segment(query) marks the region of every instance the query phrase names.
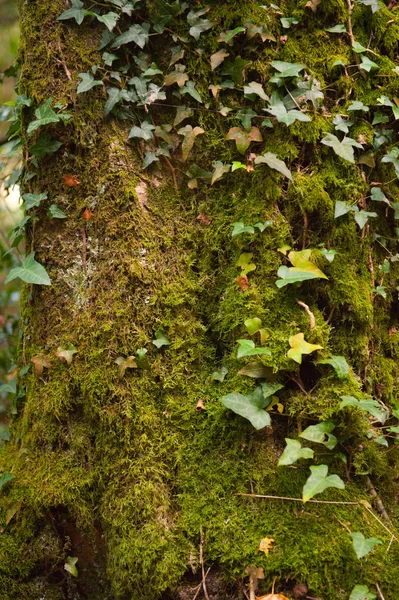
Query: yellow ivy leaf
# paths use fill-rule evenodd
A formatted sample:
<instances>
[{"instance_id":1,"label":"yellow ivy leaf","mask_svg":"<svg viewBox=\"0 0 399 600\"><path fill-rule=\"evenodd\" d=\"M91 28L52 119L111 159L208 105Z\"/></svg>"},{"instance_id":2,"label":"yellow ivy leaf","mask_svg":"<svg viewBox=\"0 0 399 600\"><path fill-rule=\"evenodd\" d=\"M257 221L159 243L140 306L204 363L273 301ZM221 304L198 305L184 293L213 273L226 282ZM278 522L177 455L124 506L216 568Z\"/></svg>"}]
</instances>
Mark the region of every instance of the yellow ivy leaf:
<instances>
[{"instance_id":1,"label":"yellow ivy leaf","mask_svg":"<svg viewBox=\"0 0 399 600\"><path fill-rule=\"evenodd\" d=\"M323 348L322 346L315 344L311 344L305 341L303 333L299 333L289 338L289 344L292 348L287 352L287 356L292 359L296 362L300 364L302 363L302 354L310 354L315 351Z\"/></svg>"},{"instance_id":2,"label":"yellow ivy leaf","mask_svg":"<svg viewBox=\"0 0 399 600\"><path fill-rule=\"evenodd\" d=\"M259 545L259 551L263 552L267 555L272 547L274 540L273 538L262 538Z\"/></svg>"}]
</instances>

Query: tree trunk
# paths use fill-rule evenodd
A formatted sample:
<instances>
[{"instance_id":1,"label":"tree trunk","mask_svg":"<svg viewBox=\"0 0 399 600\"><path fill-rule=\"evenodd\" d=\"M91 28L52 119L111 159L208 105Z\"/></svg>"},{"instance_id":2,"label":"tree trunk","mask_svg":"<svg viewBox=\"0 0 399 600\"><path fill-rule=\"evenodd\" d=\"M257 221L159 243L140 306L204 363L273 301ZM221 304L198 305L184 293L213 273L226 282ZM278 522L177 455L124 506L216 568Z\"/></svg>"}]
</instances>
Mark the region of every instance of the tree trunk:
<instances>
[{"instance_id":1,"label":"tree trunk","mask_svg":"<svg viewBox=\"0 0 399 600\"><path fill-rule=\"evenodd\" d=\"M392 201L399 195L393 165L379 163L388 146L372 149L372 117L378 111L389 115L390 124L374 126L393 129L391 144L397 139L390 106L378 106L378 98L399 96L399 77L394 71L399 31L399 9L356 4L350 16L344 0L279 1L281 13L249 1L209 2L210 12L197 18L215 23L196 40L188 33L187 11L169 22L165 32L151 36L145 50L163 73L170 72L171 47L179 43L187 51L181 61L204 103L188 95L176 97L177 85L164 87L168 99L137 109L138 122L104 114L105 85L77 95L78 73L91 73L91 65L101 65L93 79L104 78L102 51L97 50L105 26L88 15L80 26L73 20L55 20L70 6L63 0L21 1L20 92L34 103L22 110L25 143L23 193L49 193L36 210L37 220L28 230L28 249L47 270L53 285L23 287L20 367L33 363L33 369L18 382L27 392L18 399L9 441L1 456L2 469L16 477L3 490L3 532L0 537L0 597L12 600L69 599L193 600L196 593L211 600L243 598L248 585L246 570L251 564L264 570L257 594L280 593L300 599L300 585L307 586L309 597L325 600L347 600L355 585L379 586L385 600L395 600L399 578L398 513L397 505L398 449L392 432L385 447L374 440L385 432L376 418L352 407L340 408L341 396L372 397L394 410L398 392L397 263L389 260L397 253L394 213L386 203L369 201L372 182L384 183L384 194ZM293 183L274 167L251 162L209 185L199 178L188 187L186 172L194 163L213 173L212 161L248 161L225 136L231 127L245 127L238 119L220 114L221 107L207 88L233 78L239 91L214 91L230 109L247 108L272 121L272 129L253 119L264 141L253 141L248 152L276 154L292 171ZM242 95L242 86L256 80L271 95L272 60L303 64L324 101L304 104L297 95L292 108L310 116L311 122L296 121L289 127L264 111L263 97ZM232 392L247 394L256 387L254 379L239 374L245 363L261 360L267 381L284 385L270 411L272 425L258 430L219 401ZM193 107L193 117L174 127L174 132L189 123L203 129L186 161L175 132L169 158L162 155L147 169L142 169L143 154L161 147L162 141L127 140L130 129L141 122L172 125L179 103ZM68 123L45 126L62 148L32 165L27 128L35 109L51 97L73 115ZM277 467L286 438L296 438L306 427L333 420L339 445L334 449L301 440L315 452L313 460ZM344 492L331 488L319 499L341 503L329 504L245 497L247 493L300 499L311 465L325 464L346 483ZM328 276L277 288L279 266L292 267L280 249L286 244L297 251L313 249L311 259ZM328 133L342 137L331 122L336 114L348 114L355 124L347 135L375 154L373 158L347 162L321 141ZM289 339L299 333L322 350L304 357L301 366L288 355ZM356 558L349 531L380 539L384 543L362 560ZM115 35L151 18L158 3L148 1L143 8L120 20ZM333 219L336 200L377 214L361 229L350 212ZM238 339L249 339L270 349L271 355L236 359ZM250 22L268 29L250 39L240 32L224 45L216 41L221 33ZM233 61L239 54L249 65L211 70L210 56L224 47ZM139 49L133 42L115 50L117 71L128 61L132 78ZM349 36L324 31L342 22L357 41L377 54L353 54ZM342 355L350 366L348 377L316 361ZM266 230L232 236L233 222L248 225L271 220ZM247 332L245 319L262 319L263 341ZM377 62L379 71L358 69L359 55ZM49 219L47 209L54 203L67 214L67 219ZM362 101L370 112L346 112L352 101ZM258 550L262 538L275 539L267 555ZM73 346L77 351L68 365L59 355ZM68 571L71 557L77 559L78 578ZM333 262L326 260L321 249L337 250ZM118 9L107 1L97 6L104 13ZM257 269L245 273L245 252ZM171 344L158 347L153 342L163 334ZM299 18L285 29L280 18ZM170 31L188 40L174 43ZM6 510L16 510L6 527ZM119 86L109 74L105 86ZM398 419L390 414L388 424L394 426ZM352 66L333 65L339 59Z\"/></svg>"}]
</instances>

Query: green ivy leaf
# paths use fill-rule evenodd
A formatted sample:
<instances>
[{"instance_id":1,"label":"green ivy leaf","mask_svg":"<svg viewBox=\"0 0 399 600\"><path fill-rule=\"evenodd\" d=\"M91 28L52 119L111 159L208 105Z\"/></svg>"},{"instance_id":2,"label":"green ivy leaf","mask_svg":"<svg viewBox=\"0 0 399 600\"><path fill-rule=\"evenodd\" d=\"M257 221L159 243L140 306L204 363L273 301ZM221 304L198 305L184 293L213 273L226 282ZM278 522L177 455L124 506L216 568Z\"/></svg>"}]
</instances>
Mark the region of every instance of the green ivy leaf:
<instances>
[{"instance_id":1,"label":"green ivy leaf","mask_svg":"<svg viewBox=\"0 0 399 600\"><path fill-rule=\"evenodd\" d=\"M181 86L180 92L184 95L188 94L189 95L200 103L204 103L200 95L196 89L195 86L194 82L190 80L182 88Z\"/></svg>"},{"instance_id":2,"label":"green ivy leaf","mask_svg":"<svg viewBox=\"0 0 399 600\"><path fill-rule=\"evenodd\" d=\"M293 265L292 267L281 266L278 270L277 274L280 279L276 281L276 285L279 289L291 283L299 283L308 280L319 278L328 279L324 273L310 261L312 250L309 249L297 252L293 251L288 253L288 258Z\"/></svg>"},{"instance_id":3,"label":"green ivy leaf","mask_svg":"<svg viewBox=\"0 0 399 600\"><path fill-rule=\"evenodd\" d=\"M238 393L231 393L221 397L221 402L228 408L237 414L249 420L255 429L259 430L271 424L270 414L264 409L265 402L263 398L256 397L254 394L247 396Z\"/></svg>"},{"instance_id":4,"label":"green ivy leaf","mask_svg":"<svg viewBox=\"0 0 399 600\"><path fill-rule=\"evenodd\" d=\"M316 495L321 493L329 488L345 489L345 485L341 478L337 475L333 475L327 476L328 472L328 465L310 466L311 473L303 488L303 502L306 502Z\"/></svg>"},{"instance_id":5,"label":"green ivy leaf","mask_svg":"<svg viewBox=\"0 0 399 600\"><path fill-rule=\"evenodd\" d=\"M379 69L379 65L370 59L366 56L362 55L361 58L361 63L359 66L359 68L369 72L373 69Z\"/></svg>"},{"instance_id":6,"label":"green ivy leaf","mask_svg":"<svg viewBox=\"0 0 399 600\"><path fill-rule=\"evenodd\" d=\"M268 108L263 110L269 113L276 117L278 122L289 126L297 120L303 122L310 122L311 120L309 116L299 110L296 109L288 111L281 100L275 103Z\"/></svg>"},{"instance_id":7,"label":"green ivy leaf","mask_svg":"<svg viewBox=\"0 0 399 600\"><path fill-rule=\"evenodd\" d=\"M284 17L280 19L283 28L288 29L293 25L295 25L299 23L300 21L300 19L296 17L288 17L284 18Z\"/></svg>"},{"instance_id":8,"label":"green ivy leaf","mask_svg":"<svg viewBox=\"0 0 399 600\"><path fill-rule=\"evenodd\" d=\"M360 559L367 555L376 545L382 544L382 541L376 538L368 538L367 540L361 532L354 532L351 534L353 545L353 547L358 559Z\"/></svg>"},{"instance_id":9,"label":"green ivy leaf","mask_svg":"<svg viewBox=\"0 0 399 600\"><path fill-rule=\"evenodd\" d=\"M140 138L146 141L150 141L154 137L152 132L156 129L154 125L147 121L143 121L140 126L133 126L129 133L128 138Z\"/></svg>"},{"instance_id":10,"label":"green ivy leaf","mask_svg":"<svg viewBox=\"0 0 399 600\"><path fill-rule=\"evenodd\" d=\"M102 81L100 80L95 80L92 74L90 73L79 73L78 75L81 79L82 80L79 84L77 88L77 94L89 91L91 89L96 86L100 85L104 85Z\"/></svg>"},{"instance_id":11,"label":"green ivy leaf","mask_svg":"<svg viewBox=\"0 0 399 600\"><path fill-rule=\"evenodd\" d=\"M259 330L262 326L262 320L256 317L254 318L246 319L244 323L247 330L250 335L253 335L259 331Z\"/></svg>"},{"instance_id":12,"label":"green ivy leaf","mask_svg":"<svg viewBox=\"0 0 399 600\"><path fill-rule=\"evenodd\" d=\"M389 415L389 411L386 407L382 405L377 401L371 398L363 399L359 400L352 396L341 396L341 402L339 408L342 409L348 406L352 406L370 414L377 420L383 424L386 420Z\"/></svg>"},{"instance_id":13,"label":"green ivy leaf","mask_svg":"<svg viewBox=\"0 0 399 600\"><path fill-rule=\"evenodd\" d=\"M111 32L115 27L119 18L118 14L113 12L109 12L108 14L102 15L95 13L95 18L96 16L97 20L106 25L107 29Z\"/></svg>"},{"instance_id":14,"label":"green ivy leaf","mask_svg":"<svg viewBox=\"0 0 399 600\"><path fill-rule=\"evenodd\" d=\"M57 140L52 139L49 133L42 132L37 140L33 145L29 147L29 152L33 155L40 159L47 155L50 155L56 152L63 144Z\"/></svg>"},{"instance_id":15,"label":"green ivy leaf","mask_svg":"<svg viewBox=\"0 0 399 600\"><path fill-rule=\"evenodd\" d=\"M289 438L285 438L286 443L286 447L283 452L278 462L278 466L292 465L300 459L308 459L313 458L314 454L313 450L308 448L302 448L300 442Z\"/></svg>"},{"instance_id":16,"label":"green ivy leaf","mask_svg":"<svg viewBox=\"0 0 399 600\"><path fill-rule=\"evenodd\" d=\"M334 33L346 33L346 26L343 24L338 24L334 26L327 29L326 30L327 32Z\"/></svg>"},{"instance_id":17,"label":"green ivy leaf","mask_svg":"<svg viewBox=\"0 0 399 600\"><path fill-rule=\"evenodd\" d=\"M224 63L224 67L223 74L229 75L235 84L241 85L243 84L244 72L246 68L250 65L252 61L245 60L241 56L237 56L233 61L228 61Z\"/></svg>"},{"instance_id":18,"label":"green ivy leaf","mask_svg":"<svg viewBox=\"0 0 399 600\"><path fill-rule=\"evenodd\" d=\"M244 154L252 141L261 142L263 141L263 139L259 129L256 127L251 127L250 131L245 131L239 127L234 127L229 130L226 136L225 140L235 140L237 149L240 154Z\"/></svg>"},{"instance_id":19,"label":"green ivy leaf","mask_svg":"<svg viewBox=\"0 0 399 600\"><path fill-rule=\"evenodd\" d=\"M26 211L27 211L35 207L38 207L43 200L47 199L48 196L47 191L43 193L35 194L31 193L23 194L22 197L24 201L24 207Z\"/></svg>"},{"instance_id":20,"label":"green ivy leaf","mask_svg":"<svg viewBox=\"0 0 399 600\"><path fill-rule=\"evenodd\" d=\"M356 222L360 228L362 230L367 223L369 218L374 218L378 217L378 214L374 212L370 212L363 210L357 211L359 210L355 210L354 213L354 217Z\"/></svg>"},{"instance_id":21,"label":"green ivy leaf","mask_svg":"<svg viewBox=\"0 0 399 600\"><path fill-rule=\"evenodd\" d=\"M367 48L363 46L363 45L356 41L355 41L352 46L353 51L357 53L360 53L367 52Z\"/></svg>"},{"instance_id":22,"label":"green ivy leaf","mask_svg":"<svg viewBox=\"0 0 399 600\"><path fill-rule=\"evenodd\" d=\"M221 161L215 161L214 166L214 170L212 174L211 181L211 185L218 181L224 177L224 175L230 171L230 166L229 164L225 164Z\"/></svg>"},{"instance_id":23,"label":"green ivy leaf","mask_svg":"<svg viewBox=\"0 0 399 600\"><path fill-rule=\"evenodd\" d=\"M377 596L369 591L369 587L361 585L356 585L353 589L351 593L350 598L349 600L377 600Z\"/></svg>"},{"instance_id":24,"label":"green ivy leaf","mask_svg":"<svg viewBox=\"0 0 399 600\"><path fill-rule=\"evenodd\" d=\"M311 344L305 341L303 333L299 333L290 337L288 341L291 348L287 353L287 356L296 362L300 364L302 363L302 355L305 354L307 355L312 353L315 351L323 348L322 346L315 344Z\"/></svg>"},{"instance_id":25,"label":"green ivy leaf","mask_svg":"<svg viewBox=\"0 0 399 600\"><path fill-rule=\"evenodd\" d=\"M347 110L350 111L356 111L360 110L364 112L368 112L369 111L369 107L363 104L363 102L359 101L354 101L348 106Z\"/></svg>"},{"instance_id":26,"label":"green ivy leaf","mask_svg":"<svg viewBox=\"0 0 399 600\"><path fill-rule=\"evenodd\" d=\"M0 491L2 490L5 485L15 478L15 476L14 475L3 472L0 478Z\"/></svg>"},{"instance_id":27,"label":"green ivy leaf","mask_svg":"<svg viewBox=\"0 0 399 600\"><path fill-rule=\"evenodd\" d=\"M44 104L35 110L36 120L30 122L27 130L28 136L41 126L53 123L58 123L60 120L60 116L54 112L55 111L51 108L52 98L49 98Z\"/></svg>"},{"instance_id":28,"label":"green ivy leaf","mask_svg":"<svg viewBox=\"0 0 399 600\"><path fill-rule=\"evenodd\" d=\"M317 364L326 364L331 365L334 369L338 378L341 380L347 379L349 375L349 366L346 360L343 356L338 356L334 355L329 358L317 361Z\"/></svg>"},{"instance_id":29,"label":"green ivy leaf","mask_svg":"<svg viewBox=\"0 0 399 600\"><path fill-rule=\"evenodd\" d=\"M273 224L272 221L268 221L270 220L263 222L259 222L254 225L254 227L259 229L261 233L264 231Z\"/></svg>"},{"instance_id":30,"label":"green ivy leaf","mask_svg":"<svg viewBox=\"0 0 399 600\"><path fill-rule=\"evenodd\" d=\"M111 48L118 48L123 45L129 43L133 42L137 44L140 48L144 48L149 39L149 35L150 23L143 23L143 25L136 24L132 25L129 29L117 37L112 43Z\"/></svg>"},{"instance_id":31,"label":"green ivy leaf","mask_svg":"<svg viewBox=\"0 0 399 600\"><path fill-rule=\"evenodd\" d=\"M48 214L49 218L53 219L55 218L60 219L64 219L68 218L66 214L55 204L51 204L49 208L48 209Z\"/></svg>"},{"instance_id":32,"label":"green ivy leaf","mask_svg":"<svg viewBox=\"0 0 399 600\"><path fill-rule=\"evenodd\" d=\"M264 91L264 90L261 84L253 81L248 84L244 86L244 95L247 96L251 96L256 95L262 99L268 102L269 98Z\"/></svg>"},{"instance_id":33,"label":"green ivy leaf","mask_svg":"<svg viewBox=\"0 0 399 600\"><path fill-rule=\"evenodd\" d=\"M300 72L305 68L305 65L280 61L271 61L271 66L279 72L277 77L279 78L298 77Z\"/></svg>"},{"instance_id":34,"label":"green ivy leaf","mask_svg":"<svg viewBox=\"0 0 399 600\"><path fill-rule=\"evenodd\" d=\"M51 285L50 279L44 267L34 259L34 252L33 252L27 256L20 267L12 268L4 282L7 283L17 278L18 278L27 283L39 285Z\"/></svg>"},{"instance_id":35,"label":"green ivy leaf","mask_svg":"<svg viewBox=\"0 0 399 600\"><path fill-rule=\"evenodd\" d=\"M349 129L354 123L354 122L348 119L344 119L341 115L336 115L334 118L333 123L335 126L335 130L341 131L345 133L349 133Z\"/></svg>"},{"instance_id":36,"label":"green ivy leaf","mask_svg":"<svg viewBox=\"0 0 399 600\"><path fill-rule=\"evenodd\" d=\"M233 228L232 237L234 237L243 233L255 234L254 233L255 231L253 226L247 225L246 225L242 222L235 222L237 223L233 223Z\"/></svg>"},{"instance_id":37,"label":"green ivy leaf","mask_svg":"<svg viewBox=\"0 0 399 600\"><path fill-rule=\"evenodd\" d=\"M156 335L156 339L151 342L158 348L158 349L164 346L166 346L170 345L170 341L166 338L162 331L158 331L154 334Z\"/></svg>"},{"instance_id":38,"label":"green ivy leaf","mask_svg":"<svg viewBox=\"0 0 399 600\"><path fill-rule=\"evenodd\" d=\"M270 168L279 172L290 180L292 181L292 176L291 172L283 161L277 158L277 155L270 152L268 152L263 155L257 156L254 162L256 165L261 164L266 164Z\"/></svg>"},{"instance_id":39,"label":"green ivy leaf","mask_svg":"<svg viewBox=\"0 0 399 600\"><path fill-rule=\"evenodd\" d=\"M336 250L323 248L320 252L322 256L323 256L331 263L333 262L337 253Z\"/></svg>"},{"instance_id":40,"label":"green ivy leaf","mask_svg":"<svg viewBox=\"0 0 399 600\"><path fill-rule=\"evenodd\" d=\"M370 191L371 193L371 200L376 201L380 201L384 202L390 206L390 202L383 192L381 188L379 187L372 187Z\"/></svg>"},{"instance_id":41,"label":"green ivy leaf","mask_svg":"<svg viewBox=\"0 0 399 600\"><path fill-rule=\"evenodd\" d=\"M245 27L239 26L232 30L227 31L221 33L217 41L220 43L223 42L228 43L238 34L246 31Z\"/></svg>"},{"instance_id":42,"label":"green ivy leaf","mask_svg":"<svg viewBox=\"0 0 399 600\"><path fill-rule=\"evenodd\" d=\"M64 20L75 19L76 23L80 26L83 21L86 13L83 2L80 0L72 0L72 7L63 12L62 14L57 17L57 21Z\"/></svg>"},{"instance_id":43,"label":"green ivy leaf","mask_svg":"<svg viewBox=\"0 0 399 600\"><path fill-rule=\"evenodd\" d=\"M355 162L354 157L354 152L353 147L364 149L362 145L351 138L344 138L341 142L334 134L328 133L321 141L322 144L332 147L335 153L342 158L347 161L353 163Z\"/></svg>"},{"instance_id":44,"label":"green ivy leaf","mask_svg":"<svg viewBox=\"0 0 399 600\"><path fill-rule=\"evenodd\" d=\"M319 443L325 445L328 449L332 450L337 444L337 440L335 436L331 434L335 427L334 423L330 421L325 421L327 422L322 422L316 425L307 427L299 436L307 440L315 443Z\"/></svg>"},{"instance_id":45,"label":"green ivy leaf","mask_svg":"<svg viewBox=\"0 0 399 600\"><path fill-rule=\"evenodd\" d=\"M372 8L372 12L375 13L376 12L381 8L379 4L378 0L357 0L357 2L366 6L370 6Z\"/></svg>"},{"instance_id":46,"label":"green ivy leaf","mask_svg":"<svg viewBox=\"0 0 399 600\"><path fill-rule=\"evenodd\" d=\"M78 571L76 565L77 561L78 563L78 558L76 557L72 557L68 556L64 565L64 569L68 572L75 577L78 577Z\"/></svg>"},{"instance_id":47,"label":"green ivy leaf","mask_svg":"<svg viewBox=\"0 0 399 600\"><path fill-rule=\"evenodd\" d=\"M335 219L348 213L357 210L357 207L349 205L346 203L342 201L336 201L335 206L334 217Z\"/></svg>"},{"instance_id":48,"label":"green ivy leaf","mask_svg":"<svg viewBox=\"0 0 399 600\"><path fill-rule=\"evenodd\" d=\"M254 361L249 363L238 372L239 375L243 375L251 378L258 379L266 378L269 374L270 370L260 361Z\"/></svg>"},{"instance_id":49,"label":"green ivy leaf","mask_svg":"<svg viewBox=\"0 0 399 600\"><path fill-rule=\"evenodd\" d=\"M187 18L188 23L190 26L189 34L196 40L198 40L201 34L206 31L212 28L216 24L206 19L202 19L200 18L210 10L208 6L197 11L192 10L188 13Z\"/></svg>"},{"instance_id":50,"label":"green ivy leaf","mask_svg":"<svg viewBox=\"0 0 399 600\"><path fill-rule=\"evenodd\" d=\"M223 367L217 371L213 372L211 376L213 380L221 382L223 382L228 372L228 369L225 367Z\"/></svg>"},{"instance_id":51,"label":"green ivy leaf","mask_svg":"<svg viewBox=\"0 0 399 600\"><path fill-rule=\"evenodd\" d=\"M240 339L236 341L239 345L237 352L237 358L240 358L248 356L261 355L266 355L271 356L271 351L267 348L259 347L255 347L255 343L251 340L244 339Z\"/></svg>"}]
</instances>

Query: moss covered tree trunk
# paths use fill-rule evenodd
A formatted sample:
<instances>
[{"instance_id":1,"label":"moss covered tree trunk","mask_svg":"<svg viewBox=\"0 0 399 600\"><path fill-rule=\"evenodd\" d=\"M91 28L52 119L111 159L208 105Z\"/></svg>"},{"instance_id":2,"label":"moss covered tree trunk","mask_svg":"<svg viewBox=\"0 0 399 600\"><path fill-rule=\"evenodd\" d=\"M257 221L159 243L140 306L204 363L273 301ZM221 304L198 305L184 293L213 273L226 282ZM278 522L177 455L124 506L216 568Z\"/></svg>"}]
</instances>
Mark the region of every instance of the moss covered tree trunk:
<instances>
[{"instance_id":1,"label":"moss covered tree trunk","mask_svg":"<svg viewBox=\"0 0 399 600\"><path fill-rule=\"evenodd\" d=\"M244 598L248 590L247 566L254 565L265 570L257 594L279 592L292 599L308 596L325 600L348 600L354 586L368 586L371 599L379 588L385 600L397 599L399 565L397 489L399 461L396 440L398 382L399 350L396 203L398 196L396 150L399 77L396 71L399 13L395 2L360 2L352 6L342 0L280 1L278 10L250 0L208 3L210 11L202 15L200 2L186 7L148 0L131 9L122 2L85 3L86 10L121 15L107 42L104 24L73 2L78 18L56 19L71 6L63 0L21 1L20 92L33 102L22 108L25 171L22 181L23 193L47 193L27 227L28 249L47 270L53 285L23 287L20 365L34 367L18 381L20 392L8 442L1 456L2 470L15 476L3 489L0 544L0 597L9 600L68 599L193 600L205 572L208 599ZM245 398L264 382L283 385L268 408L272 425L256 430L249 421L225 407L219 399L235 392ZM259 494L299 499L312 465L325 465L345 483L345 490L330 488L313 499L339 502L330 504L247 497L239 494ZM66 124L53 122L28 133L36 109L50 98L72 117ZM307 427L328 421L335 423L336 447L297 438ZM287 438L297 439L315 455L286 466L277 466ZM359 532L382 541L366 558L357 559L349 532ZM63 145L55 152L37 158L30 148L44 132ZM289 339L302 333L306 341L322 348L293 361ZM271 352L237 358L237 340L244 339ZM110 88L135 92L119 99L104 117L104 105L115 93ZM77 94L80 72L101 83ZM286 283L293 266L307 273L302 283ZM262 538L275 539L268 555L258 550ZM136 23L130 43L113 41ZM68 218L50 218L47 210L54 203ZM365 409L351 406L358 400L373 397L376 402ZM187 124L201 129L188 156L191 134ZM249 362L259 379L238 373ZM175 111L181 104L192 110L179 121ZM253 227L232 237L233 223ZM162 73L142 74L153 62ZM69 365L59 354L74 348ZM78 577L68 571L75 558ZM342 409L342 396L353 398Z\"/></svg>"}]
</instances>

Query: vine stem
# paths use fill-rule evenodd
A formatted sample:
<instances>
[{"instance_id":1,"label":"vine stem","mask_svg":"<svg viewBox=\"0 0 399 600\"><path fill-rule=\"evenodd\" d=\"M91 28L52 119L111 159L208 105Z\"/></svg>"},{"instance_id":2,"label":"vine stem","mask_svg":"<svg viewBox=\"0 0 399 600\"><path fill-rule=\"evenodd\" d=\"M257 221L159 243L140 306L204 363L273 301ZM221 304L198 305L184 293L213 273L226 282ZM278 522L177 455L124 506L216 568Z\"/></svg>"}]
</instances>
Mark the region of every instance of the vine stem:
<instances>
[{"instance_id":1,"label":"vine stem","mask_svg":"<svg viewBox=\"0 0 399 600\"><path fill-rule=\"evenodd\" d=\"M378 594L379 595L381 600L385 600L385 599L382 593L378 583L375 583Z\"/></svg>"},{"instance_id":2,"label":"vine stem","mask_svg":"<svg viewBox=\"0 0 399 600\"><path fill-rule=\"evenodd\" d=\"M346 0L346 2L348 10L348 33L350 40L352 48L352 50L355 42L355 41L353 33L352 22L351 17L353 9L353 7L351 3L351 0ZM356 52L353 51L353 52L355 56L355 61L361 75L365 80L367 78L366 77L364 73L360 68L360 61L358 56Z\"/></svg>"},{"instance_id":3,"label":"vine stem","mask_svg":"<svg viewBox=\"0 0 399 600\"><path fill-rule=\"evenodd\" d=\"M303 501L301 498L287 497L269 495L251 494L245 493L238 493L237 496L240 496L256 498L275 499L293 501L297 501L303 503ZM307 501L307 502L323 504L346 505L359 505L358 501L332 501L312 500L312 499Z\"/></svg>"}]
</instances>

